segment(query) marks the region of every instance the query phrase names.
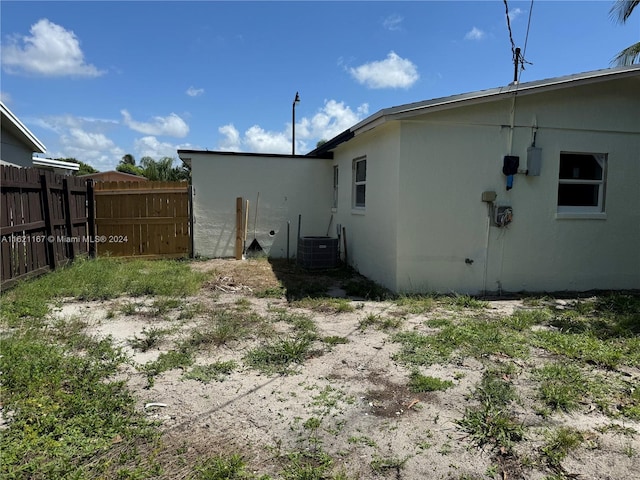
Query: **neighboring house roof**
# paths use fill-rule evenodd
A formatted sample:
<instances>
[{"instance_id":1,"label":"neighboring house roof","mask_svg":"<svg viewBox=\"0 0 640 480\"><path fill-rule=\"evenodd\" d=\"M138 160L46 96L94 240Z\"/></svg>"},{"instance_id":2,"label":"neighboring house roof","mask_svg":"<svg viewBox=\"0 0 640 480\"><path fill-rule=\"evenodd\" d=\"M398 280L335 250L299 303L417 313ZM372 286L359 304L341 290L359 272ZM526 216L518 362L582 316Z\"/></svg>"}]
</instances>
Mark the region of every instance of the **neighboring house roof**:
<instances>
[{"instance_id":1,"label":"neighboring house roof","mask_svg":"<svg viewBox=\"0 0 640 480\"><path fill-rule=\"evenodd\" d=\"M458 106L499 100L514 94L523 95L561 89L575 86L601 82L624 77L637 77L639 83L638 88L640 92L640 65L634 65L581 73L523 83L514 83L501 87L421 101L383 109L365 119L308 153L309 156L321 156L360 133L371 129L386 122L411 117L433 111L453 108Z\"/></svg>"},{"instance_id":2,"label":"neighboring house roof","mask_svg":"<svg viewBox=\"0 0 640 480\"><path fill-rule=\"evenodd\" d=\"M78 178L93 179L97 181L146 181L145 177L115 170L110 170L112 171L98 172L89 174L79 175Z\"/></svg>"},{"instance_id":3,"label":"neighboring house roof","mask_svg":"<svg viewBox=\"0 0 640 480\"><path fill-rule=\"evenodd\" d=\"M21 122L15 114L9 110L4 103L0 101L1 123L3 129L6 129L19 139L33 152L44 153L46 152L46 148L42 142Z\"/></svg>"},{"instance_id":4,"label":"neighboring house roof","mask_svg":"<svg viewBox=\"0 0 640 480\"><path fill-rule=\"evenodd\" d=\"M69 162L58 160L46 158L37 157L33 156L32 161L33 165L39 167L48 167L73 171L79 171L79 164L73 162Z\"/></svg>"}]
</instances>

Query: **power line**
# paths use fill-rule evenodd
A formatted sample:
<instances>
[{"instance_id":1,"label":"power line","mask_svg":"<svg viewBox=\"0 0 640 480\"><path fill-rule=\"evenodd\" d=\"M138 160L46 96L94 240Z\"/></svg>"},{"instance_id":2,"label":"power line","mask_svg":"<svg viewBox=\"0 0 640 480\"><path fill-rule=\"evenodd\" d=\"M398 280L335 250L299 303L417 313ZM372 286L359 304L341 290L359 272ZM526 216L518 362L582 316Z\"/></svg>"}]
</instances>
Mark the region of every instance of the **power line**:
<instances>
[{"instance_id":1,"label":"power line","mask_svg":"<svg viewBox=\"0 0 640 480\"><path fill-rule=\"evenodd\" d=\"M530 62L526 61L525 56L530 28L531 22L533 4L534 0L531 0L529 12L527 28L523 51L521 53L519 48L517 48L513 39L513 34L510 21L509 8L507 0L503 0L505 7L505 12L507 25L511 46L513 62L517 73L515 80L519 81L522 70L524 70L524 63L531 64Z\"/></svg>"},{"instance_id":2,"label":"power line","mask_svg":"<svg viewBox=\"0 0 640 480\"><path fill-rule=\"evenodd\" d=\"M518 76L518 80L520 80L520 76L522 72L525 68L524 69L524 64L525 62L529 64L531 64L532 63L526 61L525 58L528 40L531 22L533 5L534 1L535 0L531 0L531 2L529 10L528 21L526 33L524 46L522 56L522 61L521 66L520 73Z\"/></svg>"},{"instance_id":3,"label":"power line","mask_svg":"<svg viewBox=\"0 0 640 480\"><path fill-rule=\"evenodd\" d=\"M512 31L510 22L509 9L508 5L507 0L503 0L505 7L505 11L508 30L509 34L509 38L511 43L512 54L514 58L514 62L515 60L515 43L514 43Z\"/></svg>"}]
</instances>

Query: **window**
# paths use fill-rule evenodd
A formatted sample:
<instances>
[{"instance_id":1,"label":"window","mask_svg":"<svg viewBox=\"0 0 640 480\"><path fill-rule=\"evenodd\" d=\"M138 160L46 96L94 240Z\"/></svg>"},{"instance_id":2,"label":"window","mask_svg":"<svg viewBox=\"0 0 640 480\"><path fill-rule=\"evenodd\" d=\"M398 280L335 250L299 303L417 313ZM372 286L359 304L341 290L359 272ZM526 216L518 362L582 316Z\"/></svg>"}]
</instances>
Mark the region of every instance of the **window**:
<instances>
[{"instance_id":1,"label":"window","mask_svg":"<svg viewBox=\"0 0 640 480\"><path fill-rule=\"evenodd\" d=\"M333 168L333 203L332 207L337 209L338 203L338 188L339 174L338 165L334 165Z\"/></svg>"},{"instance_id":2,"label":"window","mask_svg":"<svg viewBox=\"0 0 640 480\"><path fill-rule=\"evenodd\" d=\"M604 212L604 200L606 173L606 154L588 153L567 153L561 152L560 157L559 182L558 189L558 213L597 213Z\"/></svg>"},{"instance_id":3,"label":"window","mask_svg":"<svg viewBox=\"0 0 640 480\"><path fill-rule=\"evenodd\" d=\"M353 204L354 208L364 208L366 204L366 158L361 158L353 160Z\"/></svg>"}]
</instances>

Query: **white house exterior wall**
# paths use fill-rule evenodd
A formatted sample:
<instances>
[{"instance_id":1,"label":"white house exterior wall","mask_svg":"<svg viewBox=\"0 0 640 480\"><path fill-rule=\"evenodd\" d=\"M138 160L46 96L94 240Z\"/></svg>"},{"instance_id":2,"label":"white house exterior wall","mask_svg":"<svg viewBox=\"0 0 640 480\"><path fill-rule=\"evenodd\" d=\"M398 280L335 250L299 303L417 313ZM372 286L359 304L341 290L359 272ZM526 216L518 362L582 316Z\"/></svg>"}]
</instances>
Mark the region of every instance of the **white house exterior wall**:
<instances>
[{"instance_id":1,"label":"white house exterior wall","mask_svg":"<svg viewBox=\"0 0 640 480\"><path fill-rule=\"evenodd\" d=\"M509 152L512 100L507 100L447 110L403 121L401 129L401 154L399 180L401 200L397 218L397 290L474 293L502 291L581 291L593 289L640 289L640 107L640 98L637 94L637 78L519 97L516 101L512 148ZM607 153L605 215L564 218L557 214L557 196L560 152ZM542 149L541 176L516 175L512 191L507 191L501 169L503 156L510 153L520 156L520 167L526 170L526 153L533 140L533 125L538 125L536 145ZM513 222L506 228L488 227L487 205L481 201L482 191L496 191L496 204L512 206L514 215Z\"/></svg>"},{"instance_id":2,"label":"white house exterior wall","mask_svg":"<svg viewBox=\"0 0 640 480\"><path fill-rule=\"evenodd\" d=\"M233 257L235 253L236 227L236 198L241 197L250 201L247 246L254 240L254 234L260 245L271 257L282 258L287 255L287 222L289 222L289 251L291 259L296 255L298 219L302 215L301 234L305 236L325 235L331 218L332 190L331 160L297 157L234 155L207 153L189 153L181 156L191 158L192 168L194 230L194 255L206 257Z\"/></svg>"},{"instance_id":3,"label":"white house exterior wall","mask_svg":"<svg viewBox=\"0 0 640 480\"><path fill-rule=\"evenodd\" d=\"M335 216L336 222L345 227L346 231L348 263L356 268L359 272L380 284L392 289L396 288L398 225L399 194L398 185L400 146L398 124L388 124L347 141L336 153L334 162L339 168L339 197ZM352 208L353 177L352 166L353 160L365 157L367 161L366 192L366 206L363 210Z\"/></svg>"},{"instance_id":4,"label":"white house exterior wall","mask_svg":"<svg viewBox=\"0 0 640 480\"><path fill-rule=\"evenodd\" d=\"M18 138L11 132L3 128L2 131L2 139L0 151L0 156L2 160L11 163L24 167L32 167L32 161L33 151L29 149L25 142Z\"/></svg>"}]
</instances>

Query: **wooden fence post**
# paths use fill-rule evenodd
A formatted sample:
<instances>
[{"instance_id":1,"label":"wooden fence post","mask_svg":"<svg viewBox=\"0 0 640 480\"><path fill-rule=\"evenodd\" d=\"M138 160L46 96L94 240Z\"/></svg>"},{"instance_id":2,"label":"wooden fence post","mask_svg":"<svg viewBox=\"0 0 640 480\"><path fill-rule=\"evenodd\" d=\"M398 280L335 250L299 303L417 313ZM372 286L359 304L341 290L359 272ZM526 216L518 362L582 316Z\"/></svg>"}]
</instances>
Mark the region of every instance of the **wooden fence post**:
<instances>
[{"instance_id":1,"label":"wooden fence post","mask_svg":"<svg viewBox=\"0 0 640 480\"><path fill-rule=\"evenodd\" d=\"M47 251L49 255L49 265L52 270L55 270L57 266L57 261L55 249L55 239L54 235L55 231L53 227L51 195L49 182L46 173L41 174L42 192L42 203L44 211L46 241L47 247Z\"/></svg>"},{"instance_id":2,"label":"wooden fence post","mask_svg":"<svg viewBox=\"0 0 640 480\"><path fill-rule=\"evenodd\" d=\"M89 245L88 248L90 257L95 258L97 253L96 236L96 227L95 222L96 218L95 205L95 197L94 182L91 178L86 181L87 191L87 214L88 216L87 220L88 224L87 229Z\"/></svg>"},{"instance_id":3,"label":"wooden fence post","mask_svg":"<svg viewBox=\"0 0 640 480\"><path fill-rule=\"evenodd\" d=\"M73 228L71 204L71 195L68 178L63 178L63 190L65 222L66 231L70 241L66 243L67 253L71 261L75 260L77 246L76 245L77 240L73 238Z\"/></svg>"}]
</instances>

